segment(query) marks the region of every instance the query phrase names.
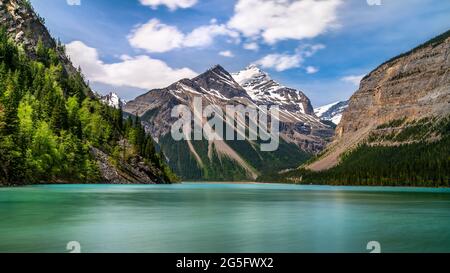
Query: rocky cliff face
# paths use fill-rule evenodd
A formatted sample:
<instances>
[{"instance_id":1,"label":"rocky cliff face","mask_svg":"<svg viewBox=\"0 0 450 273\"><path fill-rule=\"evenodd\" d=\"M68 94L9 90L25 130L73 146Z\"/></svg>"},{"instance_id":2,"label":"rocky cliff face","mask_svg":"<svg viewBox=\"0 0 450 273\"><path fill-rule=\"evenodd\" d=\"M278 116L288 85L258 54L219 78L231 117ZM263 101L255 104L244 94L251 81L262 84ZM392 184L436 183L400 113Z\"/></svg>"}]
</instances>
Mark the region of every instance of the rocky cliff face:
<instances>
[{"instance_id":1,"label":"rocky cliff face","mask_svg":"<svg viewBox=\"0 0 450 273\"><path fill-rule=\"evenodd\" d=\"M97 161L98 166L102 179L101 183L116 184L163 184L168 182L162 179L162 171L151 165L147 164L143 158L139 156L134 156L126 161L122 160L112 163L110 155L95 147L91 147L90 152Z\"/></svg>"},{"instance_id":2,"label":"rocky cliff face","mask_svg":"<svg viewBox=\"0 0 450 273\"><path fill-rule=\"evenodd\" d=\"M336 130L336 138L322 158L308 167L313 170L321 170L328 169L338 164L340 156L362 142L366 142L371 135L386 132L392 133L391 127L396 127L395 133L397 134L415 122L428 118L438 120L450 114L450 31L407 53L401 55L385 63L373 71L362 80L360 88L351 98L348 109L344 112L342 120ZM376 145L399 145L402 141L379 141ZM434 141L430 137L429 141Z\"/></svg>"},{"instance_id":3,"label":"rocky cliff face","mask_svg":"<svg viewBox=\"0 0 450 273\"><path fill-rule=\"evenodd\" d=\"M40 38L47 48L55 48L56 44L55 42L48 32L44 25L44 19L40 18L31 8L28 2L21 0L0 0L0 20L2 23L2 27L6 27L9 34L14 39L16 43L23 45L28 53L34 56L33 53Z\"/></svg>"}]
</instances>

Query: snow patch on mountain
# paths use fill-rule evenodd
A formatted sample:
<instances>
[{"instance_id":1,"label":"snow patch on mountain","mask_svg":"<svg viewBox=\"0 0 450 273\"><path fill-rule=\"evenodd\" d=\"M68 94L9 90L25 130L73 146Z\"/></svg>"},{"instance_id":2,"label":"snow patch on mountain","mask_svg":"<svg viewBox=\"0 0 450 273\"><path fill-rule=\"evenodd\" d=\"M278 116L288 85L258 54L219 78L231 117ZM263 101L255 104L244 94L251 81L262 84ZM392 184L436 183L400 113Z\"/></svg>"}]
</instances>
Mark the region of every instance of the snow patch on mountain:
<instances>
[{"instance_id":1,"label":"snow patch on mountain","mask_svg":"<svg viewBox=\"0 0 450 273\"><path fill-rule=\"evenodd\" d=\"M117 109L121 108L125 105L125 101L124 101L119 97L117 93L113 92L111 92L104 96L101 96L100 98L101 102L102 102L107 105L113 107Z\"/></svg>"},{"instance_id":2,"label":"snow patch on mountain","mask_svg":"<svg viewBox=\"0 0 450 273\"><path fill-rule=\"evenodd\" d=\"M236 82L240 84L247 92L252 99L256 101L259 101L271 99L274 101L282 101L286 102L286 98L281 97L276 91L285 87L276 82L272 80L268 74L260 69L255 65L251 65L243 70L232 74L232 75Z\"/></svg>"},{"instance_id":3,"label":"snow patch on mountain","mask_svg":"<svg viewBox=\"0 0 450 273\"><path fill-rule=\"evenodd\" d=\"M319 107L315 109L314 110L315 114L322 120L330 121L337 125L339 124L342 118L343 113L348 106L349 101L339 101L323 106Z\"/></svg>"},{"instance_id":4,"label":"snow patch on mountain","mask_svg":"<svg viewBox=\"0 0 450 273\"><path fill-rule=\"evenodd\" d=\"M292 113L311 115L314 116L313 110L309 100L304 93L298 90L284 86L273 80L268 73L264 72L257 66L252 64L241 71L232 74L235 81L244 88L255 103L265 105L279 105L281 110L286 110Z\"/></svg>"}]
</instances>

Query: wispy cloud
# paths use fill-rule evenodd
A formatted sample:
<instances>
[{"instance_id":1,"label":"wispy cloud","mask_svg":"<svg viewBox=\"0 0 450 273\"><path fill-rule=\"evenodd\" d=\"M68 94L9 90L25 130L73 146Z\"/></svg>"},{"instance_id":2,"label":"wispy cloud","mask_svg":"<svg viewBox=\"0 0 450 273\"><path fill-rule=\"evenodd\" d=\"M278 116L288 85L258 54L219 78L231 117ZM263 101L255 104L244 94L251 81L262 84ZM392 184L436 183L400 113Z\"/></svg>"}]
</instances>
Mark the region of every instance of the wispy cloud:
<instances>
[{"instance_id":1,"label":"wispy cloud","mask_svg":"<svg viewBox=\"0 0 450 273\"><path fill-rule=\"evenodd\" d=\"M319 70L319 68L311 66L307 66L309 67L306 67L306 70L307 74L314 74L318 72Z\"/></svg>"},{"instance_id":2,"label":"wispy cloud","mask_svg":"<svg viewBox=\"0 0 450 273\"><path fill-rule=\"evenodd\" d=\"M224 57L233 58L234 56L233 52L232 52L228 50L224 51L219 52L219 55Z\"/></svg>"},{"instance_id":3,"label":"wispy cloud","mask_svg":"<svg viewBox=\"0 0 450 273\"><path fill-rule=\"evenodd\" d=\"M264 68L273 68L277 71L283 71L294 68L300 67L301 65L302 60L300 55L296 54L292 55L286 54L270 54L266 56L257 61L256 64L260 65Z\"/></svg>"},{"instance_id":4,"label":"wispy cloud","mask_svg":"<svg viewBox=\"0 0 450 273\"><path fill-rule=\"evenodd\" d=\"M360 86L359 85L361 81L364 77L366 75L362 74L364 75L352 75L346 76L340 79L344 82L350 83L356 86Z\"/></svg>"},{"instance_id":5,"label":"wispy cloud","mask_svg":"<svg viewBox=\"0 0 450 273\"><path fill-rule=\"evenodd\" d=\"M279 72L294 68L298 68L301 67L305 59L312 56L318 51L325 48L325 46L321 44L316 44L314 45L303 45L296 49L294 54L283 53L283 54L276 53L267 55L256 62L256 64L260 65L264 68L272 68ZM309 66L309 70L312 71L313 67Z\"/></svg>"},{"instance_id":6,"label":"wispy cloud","mask_svg":"<svg viewBox=\"0 0 450 273\"><path fill-rule=\"evenodd\" d=\"M259 46L256 42L252 42L250 43L245 43L243 46L243 48L248 50L257 51L259 50Z\"/></svg>"}]
</instances>

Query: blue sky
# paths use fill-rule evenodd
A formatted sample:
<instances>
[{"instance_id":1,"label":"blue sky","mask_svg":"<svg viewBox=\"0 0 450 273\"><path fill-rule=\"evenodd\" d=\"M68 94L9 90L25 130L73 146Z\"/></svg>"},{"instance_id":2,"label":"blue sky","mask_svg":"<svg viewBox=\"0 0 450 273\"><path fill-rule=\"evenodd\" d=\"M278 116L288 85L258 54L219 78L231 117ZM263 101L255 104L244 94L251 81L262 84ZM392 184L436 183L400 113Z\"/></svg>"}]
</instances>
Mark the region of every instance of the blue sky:
<instances>
[{"instance_id":1,"label":"blue sky","mask_svg":"<svg viewBox=\"0 0 450 273\"><path fill-rule=\"evenodd\" d=\"M450 1L434 0L125 0L80 0L81 5L69 5L70 0L30 0L38 13L46 19L46 24L52 34L66 44L72 61L81 67L95 90L101 93L115 91L128 101L152 88L164 87L181 78L194 76L219 63L231 72L240 70L252 63L257 63L276 80L287 86L301 89L311 100L315 107L340 100L348 99L358 87L358 79L388 59L410 49L450 28ZM372 5L379 1L382 5Z\"/></svg>"}]
</instances>

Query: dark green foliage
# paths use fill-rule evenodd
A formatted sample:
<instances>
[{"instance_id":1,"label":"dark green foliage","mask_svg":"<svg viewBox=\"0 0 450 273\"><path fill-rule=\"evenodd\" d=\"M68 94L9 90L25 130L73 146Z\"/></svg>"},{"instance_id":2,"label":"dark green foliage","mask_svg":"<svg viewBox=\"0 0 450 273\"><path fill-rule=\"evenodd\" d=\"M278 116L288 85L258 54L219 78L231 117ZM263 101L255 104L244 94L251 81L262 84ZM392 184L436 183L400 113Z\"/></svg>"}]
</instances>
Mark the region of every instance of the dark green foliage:
<instances>
[{"instance_id":1,"label":"dark green foliage","mask_svg":"<svg viewBox=\"0 0 450 273\"><path fill-rule=\"evenodd\" d=\"M169 134L160 139L160 145L167 155L175 161L168 162L175 172L184 180L221 181L247 181L252 180L247 171L236 161L225 156L218 155L215 151L214 146L210 147L208 141L204 140L200 141L190 141L201 160L204 165L200 165L190 150L187 141L175 142ZM280 139L280 146L278 150L274 152L260 152L260 143L256 142L252 145L247 141L225 141L229 146L239 154L244 161L254 168L256 173L263 174L270 173L297 166L311 157L300 150L293 144L288 144ZM214 151L209 157L208 154L210 148Z\"/></svg>"},{"instance_id":2,"label":"dark green foliage","mask_svg":"<svg viewBox=\"0 0 450 273\"><path fill-rule=\"evenodd\" d=\"M67 130L68 128L68 115L64 99L58 98L53 108L53 110L51 116L51 124L53 131L58 132L62 130Z\"/></svg>"},{"instance_id":3,"label":"dark green foliage","mask_svg":"<svg viewBox=\"0 0 450 273\"><path fill-rule=\"evenodd\" d=\"M378 129L382 129L393 128L398 127L404 124L406 120L406 118L402 118L404 119L397 119L387 123L381 125L376 128Z\"/></svg>"},{"instance_id":4,"label":"dark green foliage","mask_svg":"<svg viewBox=\"0 0 450 273\"><path fill-rule=\"evenodd\" d=\"M175 142L170 135L166 135L160 139L159 143L167 156L172 159L168 162L170 166L174 171L178 175L183 179L188 181L201 179L204 175L201 167L197 162L193 155L192 155L186 142L183 141Z\"/></svg>"},{"instance_id":5,"label":"dark green foliage","mask_svg":"<svg viewBox=\"0 0 450 273\"><path fill-rule=\"evenodd\" d=\"M97 165L90 152L91 147L96 147L109 154L114 154L116 160L126 160L131 157L140 156L156 169L164 182L169 182L175 178L163 159L155 151L153 141L147 135L138 120L124 126L121 109L113 109L90 97L91 92L85 83L81 72L69 75L64 70L55 49L46 48L40 40L35 51L36 59L31 59L23 54L7 35L4 29L0 29L0 184L18 184L62 182L90 183L99 182L100 176ZM121 142L127 144L120 147Z\"/></svg>"},{"instance_id":6,"label":"dark green foliage","mask_svg":"<svg viewBox=\"0 0 450 273\"><path fill-rule=\"evenodd\" d=\"M416 121L406 122L406 119L395 120L385 124L378 126L376 131L372 132L367 141L371 143L382 141L402 142L413 141L425 141L430 138L441 135L448 135L449 117L438 120L435 118L425 118ZM388 132L385 131L395 129Z\"/></svg>"},{"instance_id":7,"label":"dark green foliage","mask_svg":"<svg viewBox=\"0 0 450 273\"><path fill-rule=\"evenodd\" d=\"M188 181L246 181L250 180L248 175L244 168L240 166L237 162L225 156L219 156L212 145L211 147L213 151L211 155L208 154L209 148L209 144L207 140L195 141L190 141L193 147L202 161L203 165L199 164L193 154L192 154L186 141L181 141L177 142L172 139L170 135L165 135L160 142L162 148L169 157L170 158L174 158L175 160L168 163L181 178Z\"/></svg>"},{"instance_id":8,"label":"dark green foliage","mask_svg":"<svg viewBox=\"0 0 450 273\"><path fill-rule=\"evenodd\" d=\"M429 129L431 128L430 127L433 122L429 122L429 120L428 119L424 119L417 122L412 123L408 123L402 131L393 137L394 142L395 141L402 142L410 140L419 140L426 139L426 137L433 131Z\"/></svg>"},{"instance_id":9,"label":"dark green foliage","mask_svg":"<svg viewBox=\"0 0 450 273\"><path fill-rule=\"evenodd\" d=\"M37 61L38 61L44 64L48 65L49 61L49 51L44 45L41 39L37 42L36 51Z\"/></svg>"},{"instance_id":10,"label":"dark green foliage","mask_svg":"<svg viewBox=\"0 0 450 273\"><path fill-rule=\"evenodd\" d=\"M258 141L254 143L254 147L245 141L227 141L227 144L240 154L241 156L263 175L267 173L276 172L286 169L294 168L308 160L312 156L300 150L295 144L285 142L281 138L278 150L271 152L261 152L260 147L261 142Z\"/></svg>"}]
</instances>

